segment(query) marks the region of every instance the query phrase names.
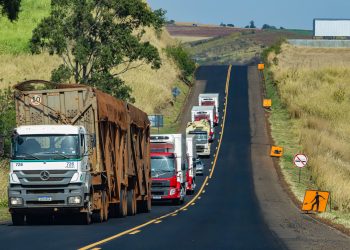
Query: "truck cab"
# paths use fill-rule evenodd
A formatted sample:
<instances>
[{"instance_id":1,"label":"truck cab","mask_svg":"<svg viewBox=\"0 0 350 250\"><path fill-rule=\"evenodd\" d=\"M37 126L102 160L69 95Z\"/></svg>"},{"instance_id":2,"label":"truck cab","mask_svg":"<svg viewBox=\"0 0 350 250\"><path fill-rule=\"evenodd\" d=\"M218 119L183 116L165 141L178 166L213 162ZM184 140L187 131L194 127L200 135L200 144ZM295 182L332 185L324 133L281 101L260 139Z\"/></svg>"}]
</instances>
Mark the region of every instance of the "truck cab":
<instances>
[{"instance_id":1,"label":"truck cab","mask_svg":"<svg viewBox=\"0 0 350 250\"><path fill-rule=\"evenodd\" d=\"M209 143L210 139L209 138L210 130L211 130L209 122L205 120L200 120L202 121L189 122L187 125L186 132L186 136L191 135L193 135L195 140L196 149L196 153L198 156L209 157L210 157L210 150L211 144Z\"/></svg>"},{"instance_id":2,"label":"truck cab","mask_svg":"<svg viewBox=\"0 0 350 250\"><path fill-rule=\"evenodd\" d=\"M168 135L151 135L151 154L150 152L151 162L152 188L152 200L170 200L174 203L179 204L183 202L185 197L187 184L186 179L186 166L182 159L182 134L170 134Z\"/></svg>"},{"instance_id":3,"label":"truck cab","mask_svg":"<svg viewBox=\"0 0 350 250\"><path fill-rule=\"evenodd\" d=\"M9 208L14 222L21 222L25 216L41 212L44 210L49 211L74 210L78 212L84 209L89 201L89 193L91 185L90 165L88 159L87 134L84 126L60 125L26 125L14 129L12 137L12 148L10 166L8 194L9 204Z\"/></svg>"}]
</instances>

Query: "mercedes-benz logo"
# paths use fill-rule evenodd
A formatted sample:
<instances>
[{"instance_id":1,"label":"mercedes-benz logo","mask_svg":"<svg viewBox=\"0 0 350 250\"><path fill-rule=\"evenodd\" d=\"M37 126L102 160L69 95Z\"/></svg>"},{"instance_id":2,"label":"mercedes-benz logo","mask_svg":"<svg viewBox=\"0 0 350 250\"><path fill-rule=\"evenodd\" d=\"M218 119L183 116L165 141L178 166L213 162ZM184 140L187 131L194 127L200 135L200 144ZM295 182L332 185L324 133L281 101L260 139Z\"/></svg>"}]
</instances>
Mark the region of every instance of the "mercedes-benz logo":
<instances>
[{"instance_id":1,"label":"mercedes-benz logo","mask_svg":"<svg viewBox=\"0 0 350 250\"><path fill-rule=\"evenodd\" d=\"M50 175L48 171L43 171L40 173L40 177L43 181L47 181L50 177Z\"/></svg>"}]
</instances>

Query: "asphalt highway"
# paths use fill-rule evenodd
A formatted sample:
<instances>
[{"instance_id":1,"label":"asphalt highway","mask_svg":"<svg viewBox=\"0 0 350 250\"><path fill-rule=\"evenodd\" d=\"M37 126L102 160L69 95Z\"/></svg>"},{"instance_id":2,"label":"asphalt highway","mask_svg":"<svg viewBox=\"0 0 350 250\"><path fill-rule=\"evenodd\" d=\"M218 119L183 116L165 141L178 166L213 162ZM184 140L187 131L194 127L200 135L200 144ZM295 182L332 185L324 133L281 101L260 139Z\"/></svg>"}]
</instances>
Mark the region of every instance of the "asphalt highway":
<instances>
[{"instance_id":1,"label":"asphalt highway","mask_svg":"<svg viewBox=\"0 0 350 250\"><path fill-rule=\"evenodd\" d=\"M154 203L151 212L121 219L112 219L104 223L85 226L77 225L69 221L58 221L48 225L44 224L23 226L13 226L10 222L0 226L0 249L150 249L282 249L287 248L284 242L268 226L257 197L254 182L251 155L251 136L248 88L248 66L203 66L198 69L196 78L203 86L204 93L220 93L220 123L216 130L216 139L212 146L213 154L211 158L203 160L206 166L204 175L197 177L197 189L194 195L187 196L185 205L176 206L166 203ZM196 102L197 96L192 96L191 105ZM226 99L225 91L226 87L228 90ZM191 109L186 108L186 114Z\"/></svg>"}]
</instances>

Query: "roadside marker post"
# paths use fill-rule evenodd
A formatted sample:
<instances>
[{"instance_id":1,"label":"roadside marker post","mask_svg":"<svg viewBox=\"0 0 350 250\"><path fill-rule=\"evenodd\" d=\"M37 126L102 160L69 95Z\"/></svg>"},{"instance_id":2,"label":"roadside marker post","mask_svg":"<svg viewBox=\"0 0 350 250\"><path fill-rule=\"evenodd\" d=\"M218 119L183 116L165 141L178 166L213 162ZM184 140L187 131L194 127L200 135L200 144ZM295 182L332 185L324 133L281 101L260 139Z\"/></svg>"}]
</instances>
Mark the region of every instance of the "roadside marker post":
<instances>
[{"instance_id":1,"label":"roadside marker post","mask_svg":"<svg viewBox=\"0 0 350 250\"><path fill-rule=\"evenodd\" d=\"M261 63L259 64L258 65L258 70L262 71L263 69L264 71L265 65Z\"/></svg>"},{"instance_id":2,"label":"roadside marker post","mask_svg":"<svg viewBox=\"0 0 350 250\"><path fill-rule=\"evenodd\" d=\"M308 157L304 154L296 154L293 159L293 162L295 166L299 168L299 182L300 184L301 174L301 169L305 167L308 161Z\"/></svg>"}]
</instances>

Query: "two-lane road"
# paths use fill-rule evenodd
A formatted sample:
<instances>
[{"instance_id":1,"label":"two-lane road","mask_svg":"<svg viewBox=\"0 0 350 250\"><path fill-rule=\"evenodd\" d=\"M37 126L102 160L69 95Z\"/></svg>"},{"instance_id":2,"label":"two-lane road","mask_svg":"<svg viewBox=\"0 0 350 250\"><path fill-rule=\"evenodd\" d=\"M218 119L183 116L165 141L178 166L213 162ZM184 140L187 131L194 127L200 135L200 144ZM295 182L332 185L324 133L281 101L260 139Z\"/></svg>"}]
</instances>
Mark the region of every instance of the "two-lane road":
<instances>
[{"instance_id":1,"label":"two-lane road","mask_svg":"<svg viewBox=\"0 0 350 250\"><path fill-rule=\"evenodd\" d=\"M258 109L261 105L258 78L248 81L251 76L250 69L245 66L205 66L198 69L196 77L205 93L220 93L220 113L221 123L216 130L216 139L220 138L221 128L223 132L221 141L216 140L212 147L213 153L218 147L219 153L205 162L207 167L205 175L197 180L198 187L196 194L187 198L187 202L184 206L154 205L151 213L138 215L121 219L112 219L105 223L86 226L72 225L45 225L16 227L11 225L0 225L0 249L171 249L281 249L285 248L300 249L318 249L328 245L323 244L317 235L319 229L324 240L330 240L335 248L346 249L350 242L346 237L305 217L294 207L281 187L269 158L265 158L262 138L267 139L264 112ZM193 96L192 104L196 103L197 96ZM227 99L225 95L225 87L228 87ZM293 220L301 224L294 227ZM252 152L257 154L252 158ZM226 116L223 124L223 115Z\"/></svg>"}]
</instances>

